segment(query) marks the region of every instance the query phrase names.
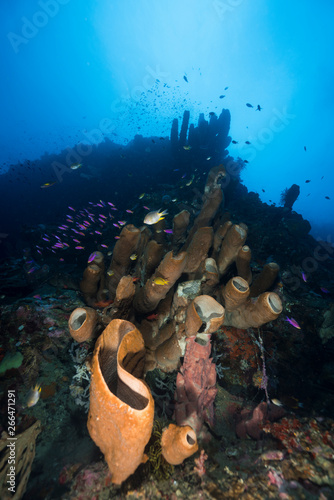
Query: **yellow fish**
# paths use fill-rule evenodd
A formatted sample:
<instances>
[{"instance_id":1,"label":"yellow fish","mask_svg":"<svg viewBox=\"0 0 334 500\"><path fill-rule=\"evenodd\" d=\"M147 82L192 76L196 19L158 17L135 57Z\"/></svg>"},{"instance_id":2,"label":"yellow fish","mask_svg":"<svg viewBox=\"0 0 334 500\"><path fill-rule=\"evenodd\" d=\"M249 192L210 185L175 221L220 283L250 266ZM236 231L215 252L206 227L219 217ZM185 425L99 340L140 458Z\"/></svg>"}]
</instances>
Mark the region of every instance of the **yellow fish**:
<instances>
[{"instance_id":1,"label":"yellow fish","mask_svg":"<svg viewBox=\"0 0 334 500\"><path fill-rule=\"evenodd\" d=\"M27 398L27 407L32 407L37 404L38 401L40 397L41 388L40 386L36 384L36 386L30 390L30 391Z\"/></svg>"},{"instance_id":2,"label":"yellow fish","mask_svg":"<svg viewBox=\"0 0 334 500\"><path fill-rule=\"evenodd\" d=\"M131 260L134 261L137 259L138 255L135 253L133 253L130 257Z\"/></svg>"},{"instance_id":3,"label":"yellow fish","mask_svg":"<svg viewBox=\"0 0 334 500\"><path fill-rule=\"evenodd\" d=\"M193 181L195 176L193 174L191 178L186 184L186 186L190 186L191 185Z\"/></svg>"},{"instance_id":4,"label":"yellow fish","mask_svg":"<svg viewBox=\"0 0 334 500\"><path fill-rule=\"evenodd\" d=\"M192 148L192 146L188 145L184 146L183 145L183 149L188 151L189 150L193 149Z\"/></svg>"},{"instance_id":5,"label":"yellow fish","mask_svg":"<svg viewBox=\"0 0 334 500\"><path fill-rule=\"evenodd\" d=\"M114 275L114 271L113 270L109 270L108 269L107 274L109 277L113 275Z\"/></svg>"},{"instance_id":6,"label":"yellow fish","mask_svg":"<svg viewBox=\"0 0 334 500\"><path fill-rule=\"evenodd\" d=\"M158 211L154 211L150 212L145 216L144 221L145 224L151 225L155 224L159 221L165 218L163 217L168 214L167 210L165 210L162 212Z\"/></svg>"},{"instance_id":7,"label":"yellow fish","mask_svg":"<svg viewBox=\"0 0 334 500\"><path fill-rule=\"evenodd\" d=\"M139 199L142 199L145 195L145 193L143 193L139 195Z\"/></svg>"},{"instance_id":8,"label":"yellow fish","mask_svg":"<svg viewBox=\"0 0 334 500\"><path fill-rule=\"evenodd\" d=\"M43 188L41 189L45 188L50 187L56 184L58 182L54 181L56 182L48 182L40 186L40 188Z\"/></svg>"},{"instance_id":9,"label":"yellow fish","mask_svg":"<svg viewBox=\"0 0 334 500\"><path fill-rule=\"evenodd\" d=\"M284 405L281 401L275 398L273 399L271 399L271 403L277 406L279 406L283 407Z\"/></svg>"},{"instance_id":10,"label":"yellow fish","mask_svg":"<svg viewBox=\"0 0 334 500\"><path fill-rule=\"evenodd\" d=\"M157 285L165 285L169 283L169 281L165 279L160 277L157 277L153 279L153 283Z\"/></svg>"}]
</instances>

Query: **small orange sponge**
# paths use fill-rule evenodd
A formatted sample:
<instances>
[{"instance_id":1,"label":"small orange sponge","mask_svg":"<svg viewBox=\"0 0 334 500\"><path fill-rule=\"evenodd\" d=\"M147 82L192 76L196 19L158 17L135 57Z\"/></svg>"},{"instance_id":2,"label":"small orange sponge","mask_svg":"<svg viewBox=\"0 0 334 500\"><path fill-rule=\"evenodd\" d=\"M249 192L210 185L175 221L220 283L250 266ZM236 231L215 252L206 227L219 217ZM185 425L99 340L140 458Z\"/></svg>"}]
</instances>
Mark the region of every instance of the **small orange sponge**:
<instances>
[{"instance_id":1,"label":"small orange sponge","mask_svg":"<svg viewBox=\"0 0 334 500\"><path fill-rule=\"evenodd\" d=\"M162 454L166 461L172 465L180 465L187 458L193 454L198 450L198 445L196 435L191 426L178 426L174 424L170 424L167 429L163 430L161 444L162 450Z\"/></svg>"}]
</instances>

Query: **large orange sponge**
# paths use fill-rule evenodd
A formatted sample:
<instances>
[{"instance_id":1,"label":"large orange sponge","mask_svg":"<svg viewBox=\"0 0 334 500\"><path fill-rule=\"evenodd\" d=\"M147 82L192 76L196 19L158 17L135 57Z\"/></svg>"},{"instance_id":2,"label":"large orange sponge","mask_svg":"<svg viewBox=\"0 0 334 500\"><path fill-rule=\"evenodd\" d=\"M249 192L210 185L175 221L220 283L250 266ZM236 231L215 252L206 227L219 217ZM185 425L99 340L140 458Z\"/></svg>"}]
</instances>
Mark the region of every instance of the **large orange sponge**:
<instances>
[{"instance_id":1,"label":"large orange sponge","mask_svg":"<svg viewBox=\"0 0 334 500\"><path fill-rule=\"evenodd\" d=\"M154 414L154 402L150 391L145 382L139 379L142 375L145 359L145 353L144 342L141 334L131 322L116 319L111 321L97 341L92 362L92 378L90 388L90 406L87 425L91 437L99 447L103 453L112 475L112 482L119 485L125 480L136 470L140 463L148 459L144 454L144 449L151 436Z\"/></svg>"}]
</instances>

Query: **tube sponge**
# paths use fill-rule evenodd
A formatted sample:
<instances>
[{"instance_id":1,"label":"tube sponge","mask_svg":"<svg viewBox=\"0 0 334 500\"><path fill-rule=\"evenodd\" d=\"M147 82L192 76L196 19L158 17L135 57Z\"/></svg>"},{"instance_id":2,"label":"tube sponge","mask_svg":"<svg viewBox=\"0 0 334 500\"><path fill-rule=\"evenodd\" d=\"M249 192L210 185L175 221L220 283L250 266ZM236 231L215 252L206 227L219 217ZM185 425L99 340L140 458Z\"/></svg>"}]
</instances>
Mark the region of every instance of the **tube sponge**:
<instances>
[{"instance_id":1,"label":"tube sponge","mask_svg":"<svg viewBox=\"0 0 334 500\"><path fill-rule=\"evenodd\" d=\"M134 307L138 312L145 313L153 311L157 306L161 300L165 298L168 292L172 287L181 275L186 264L187 258L187 252L181 252L175 257L172 252L168 252L151 278L146 283L144 287L139 291L134 300ZM164 284L157 284L155 280L161 278L167 282Z\"/></svg>"},{"instance_id":2,"label":"tube sponge","mask_svg":"<svg viewBox=\"0 0 334 500\"><path fill-rule=\"evenodd\" d=\"M97 300L97 296L99 289L100 282L103 276L103 272L100 266L96 264L92 263L86 267L85 272L84 270L83 278L80 283L80 289L84 297L85 302L89 305L93 305Z\"/></svg>"},{"instance_id":3,"label":"tube sponge","mask_svg":"<svg viewBox=\"0 0 334 500\"><path fill-rule=\"evenodd\" d=\"M199 333L210 334L216 332L223 322L225 312L223 306L216 301L215 299L208 295L200 295L192 301L187 310L185 325L186 336L189 337L196 335Z\"/></svg>"},{"instance_id":4,"label":"tube sponge","mask_svg":"<svg viewBox=\"0 0 334 500\"><path fill-rule=\"evenodd\" d=\"M254 300L249 298L249 288L247 282L239 277L231 279L227 284L223 292L223 296L225 300L225 311L224 326L233 326L242 329L246 329L251 327L256 328L270 321L274 320L279 316L283 309L280 298L277 294L270 292L266 292L262 294Z\"/></svg>"},{"instance_id":5,"label":"tube sponge","mask_svg":"<svg viewBox=\"0 0 334 500\"><path fill-rule=\"evenodd\" d=\"M255 297L271 288L275 281L277 277L279 270L279 265L274 262L272 262L265 265L262 270L260 274L256 277L250 288L250 296Z\"/></svg>"},{"instance_id":6,"label":"tube sponge","mask_svg":"<svg viewBox=\"0 0 334 500\"><path fill-rule=\"evenodd\" d=\"M223 239L217 262L220 275L223 276L226 272L229 267L236 259L240 250L244 244L246 240L247 234L247 230L240 225L234 224L228 231L224 239Z\"/></svg>"},{"instance_id":7,"label":"tube sponge","mask_svg":"<svg viewBox=\"0 0 334 500\"><path fill-rule=\"evenodd\" d=\"M93 338L97 321L98 316L96 310L91 308L76 308L71 314L68 323L70 333L73 339L80 343L81 342L87 341Z\"/></svg>"}]
</instances>

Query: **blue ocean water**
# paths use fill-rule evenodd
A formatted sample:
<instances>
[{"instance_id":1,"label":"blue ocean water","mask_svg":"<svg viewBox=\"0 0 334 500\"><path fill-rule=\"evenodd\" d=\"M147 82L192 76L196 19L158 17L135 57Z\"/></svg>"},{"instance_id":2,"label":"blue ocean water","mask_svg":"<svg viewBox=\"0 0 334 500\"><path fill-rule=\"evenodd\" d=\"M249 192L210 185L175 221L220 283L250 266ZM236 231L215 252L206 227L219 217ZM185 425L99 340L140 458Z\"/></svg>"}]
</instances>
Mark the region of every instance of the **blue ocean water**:
<instances>
[{"instance_id":1,"label":"blue ocean water","mask_svg":"<svg viewBox=\"0 0 334 500\"><path fill-rule=\"evenodd\" d=\"M12 200L22 191L28 191L30 172L24 165L25 161L35 162L46 154L55 155L82 142L91 145L108 139L125 146L136 134L168 136L173 118L181 116L185 108L190 110L192 122L196 123L201 112L207 119L210 110L219 114L223 107L231 111L231 137L239 143L230 145L229 153L250 161L242 177L248 189L259 193L262 200L268 203L279 203L280 193L294 183L301 185L301 194L294 208L311 222L314 232L325 238L331 230L333 173L329 152L331 145L332 89L333 69L327 50L332 46L332 29L333 7L331 1L324 1L318 8L311 2L275 2L258 1L254 4L244 0L191 2L87 2L81 3L75 0L48 2L21 1L9 6L2 6L2 59L5 70L1 80L3 121L2 128L1 171L6 173L11 165L16 166ZM43 171L45 182L55 177L50 160L46 160ZM86 153L83 173L89 173L90 156ZM66 186L56 186L61 198L65 198ZM135 169L138 177L146 171L141 167ZM264 109L255 113L258 104ZM34 194L34 205L40 203Z\"/></svg>"},{"instance_id":2,"label":"blue ocean water","mask_svg":"<svg viewBox=\"0 0 334 500\"><path fill-rule=\"evenodd\" d=\"M52 334L65 320L50 319L51 301L68 289L79 296L79 286L72 283L71 277L79 283L89 255L98 249L109 259L123 229L128 223L140 228L148 211L166 210L164 249L171 249L173 217L182 210L190 210L192 223L201 211L205 184L211 168L223 164L228 173L221 186L225 199L220 211L234 222L248 224L248 243L253 253L252 269L255 274L269 261L280 263L279 284L288 288L287 296L282 297L284 326L303 323L303 311L314 307L305 321L304 331L319 333L326 311L333 309L334 173L331 155L332 139L334 65L332 60L334 4L329 0L317 4L307 0L181 0L86 0L18 0L0 5L2 73L0 84L2 107L0 162L0 256L2 265L1 294L5 353L28 348L12 332L28 321L30 334L41 327L42 310ZM306 365L299 368L306 381L299 395L296 382L289 392L290 377L282 368L282 381L274 360L270 374L272 396L281 399L284 392L307 406L307 416L331 417L332 401L322 412L322 398L314 404L305 395L322 387L333 397L333 366L326 356L324 344L332 353L334 335L327 331L329 342L304 340L309 350L304 358L310 362L314 348L320 359L314 370L321 382L311 381ZM254 395L245 388L255 374L245 368L247 383L233 393L232 378L225 387L235 396L251 400ZM44 302L35 318L17 311L31 301ZM72 455L68 461L57 458L56 477L63 466L71 467L80 458ZM49 498L61 498L65 491L50 488ZM50 381L43 384L58 393L66 389L57 381L55 390ZM36 495L37 470L33 471L32 495ZM63 351L59 344L51 348L51 358ZM279 343L269 349L271 357L281 347ZM23 392L24 380L12 382ZM74 307L78 305L72 296L65 299ZM35 417L43 421L49 409ZM13 316L18 321L14 328L8 317ZM36 384L38 372L28 380ZM10 375L3 381L6 388L10 382ZM56 287L52 293L41 286ZM217 346L216 363L222 354ZM276 472L283 482L284 472ZM194 490L204 487L198 481ZM225 442L230 451L234 444ZM332 323L322 328L334 329ZM71 359L77 360L72 348Z\"/></svg>"}]
</instances>

